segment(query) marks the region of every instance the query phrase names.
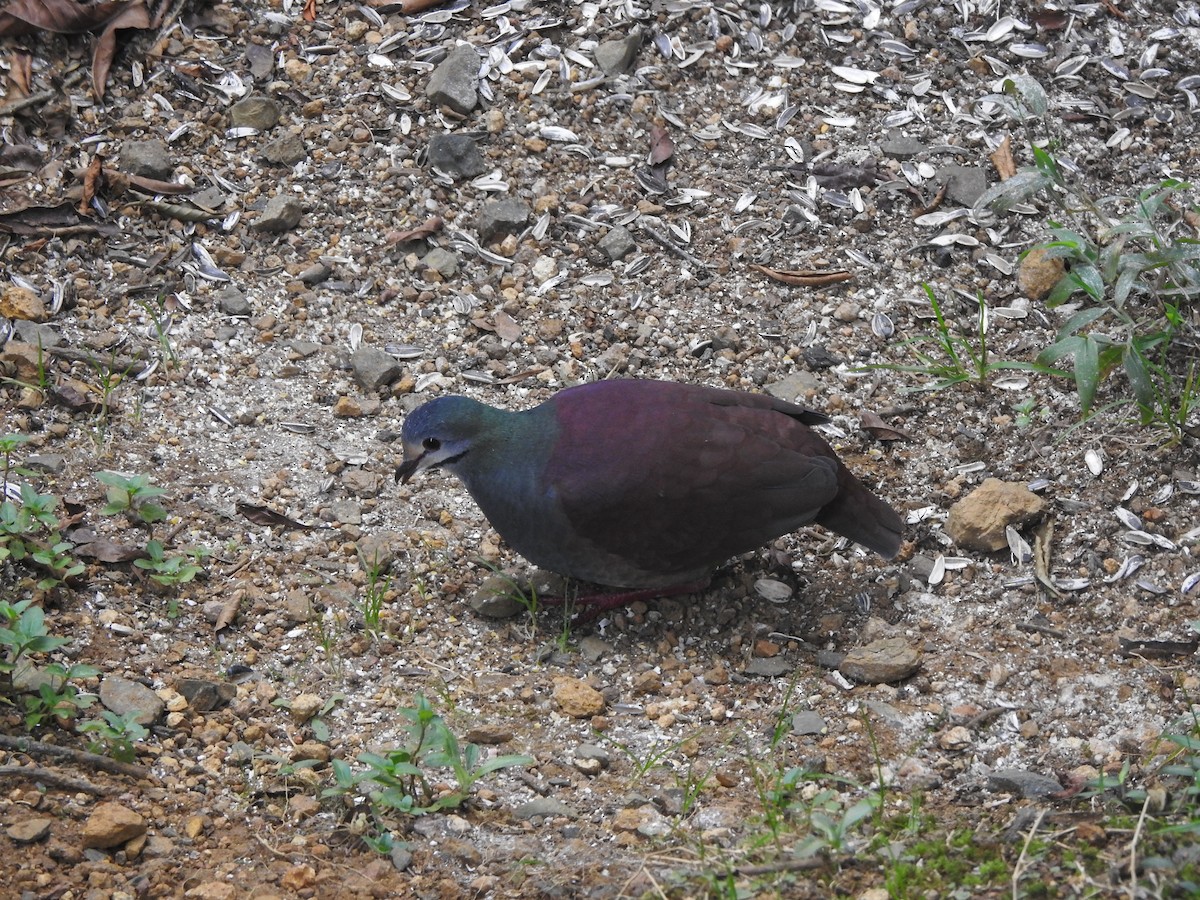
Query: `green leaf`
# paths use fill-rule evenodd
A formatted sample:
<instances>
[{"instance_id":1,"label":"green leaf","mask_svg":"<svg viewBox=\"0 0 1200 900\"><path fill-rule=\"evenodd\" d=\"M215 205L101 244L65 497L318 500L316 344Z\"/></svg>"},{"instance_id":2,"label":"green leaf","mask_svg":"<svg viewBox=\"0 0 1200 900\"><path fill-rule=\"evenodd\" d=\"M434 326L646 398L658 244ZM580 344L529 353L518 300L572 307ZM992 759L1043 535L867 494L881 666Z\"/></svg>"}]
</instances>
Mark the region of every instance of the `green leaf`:
<instances>
[{"instance_id":1,"label":"green leaf","mask_svg":"<svg viewBox=\"0 0 1200 900\"><path fill-rule=\"evenodd\" d=\"M536 761L534 757L527 755L519 755L511 754L498 756L490 759L481 764L475 771L476 777L481 777L492 772L508 767L533 765Z\"/></svg>"},{"instance_id":2,"label":"green leaf","mask_svg":"<svg viewBox=\"0 0 1200 900\"><path fill-rule=\"evenodd\" d=\"M1146 368L1145 361L1137 348L1133 346L1126 346L1123 361L1124 369L1136 399L1143 407L1150 407L1154 400L1155 392L1153 383Z\"/></svg>"},{"instance_id":3,"label":"green leaf","mask_svg":"<svg viewBox=\"0 0 1200 900\"><path fill-rule=\"evenodd\" d=\"M320 718L313 718L310 723L314 737L319 741L323 743L328 743L330 736L330 732L328 726Z\"/></svg>"},{"instance_id":4,"label":"green leaf","mask_svg":"<svg viewBox=\"0 0 1200 900\"><path fill-rule=\"evenodd\" d=\"M1069 275L1095 302L1101 302L1104 297L1104 280L1098 267L1092 264L1085 264L1077 263L1070 271Z\"/></svg>"},{"instance_id":5,"label":"green leaf","mask_svg":"<svg viewBox=\"0 0 1200 900\"><path fill-rule=\"evenodd\" d=\"M1082 346L1075 356L1075 379L1080 400L1081 413L1086 417L1092 408L1100 381L1099 350L1097 342L1090 335L1082 338Z\"/></svg>"},{"instance_id":6,"label":"green leaf","mask_svg":"<svg viewBox=\"0 0 1200 900\"><path fill-rule=\"evenodd\" d=\"M1069 273L1065 273L1052 288L1045 301L1047 308L1053 309L1068 301L1077 289L1077 285Z\"/></svg>"},{"instance_id":7,"label":"green leaf","mask_svg":"<svg viewBox=\"0 0 1200 900\"><path fill-rule=\"evenodd\" d=\"M1076 335L1074 336L1061 338L1049 347L1043 350L1037 357L1037 362L1042 365L1050 365L1067 356L1081 352L1084 337Z\"/></svg>"},{"instance_id":8,"label":"green leaf","mask_svg":"<svg viewBox=\"0 0 1200 900\"><path fill-rule=\"evenodd\" d=\"M1044 174L1034 169L1022 169L1011 177L988 188L975 202L973 212L978 215L989 211L999 214L1007 213L1017 204L1025 201L1041 190L1049 186L1051 182Z\"/></svg>"},{"instance_id":9,"label":"green leaf","mask_svg":"<svg viewBox=\"0 0 1200 900\"><path fill-rule=\"evenodd\" d=\"M1036 79L1026 74L1020 73L1006 77L1003 86L1006 93L1015 93L1028 108L1032 114L1040 118L1046 115L1048 108L1048 98L1044 89Z\"/></svg>"},{"instance_id":10,"label":"green leaf","mask_svg":"<svg viewBox=\"0 0 1200 900\"><path fill-rule=\"evenodd\" d=\"M1074 334L1107 314L1108 310L1103 307L1092 307L1080 311L1071 316L1058 332L1059 339Z\"/></svg>"}]
</instances>

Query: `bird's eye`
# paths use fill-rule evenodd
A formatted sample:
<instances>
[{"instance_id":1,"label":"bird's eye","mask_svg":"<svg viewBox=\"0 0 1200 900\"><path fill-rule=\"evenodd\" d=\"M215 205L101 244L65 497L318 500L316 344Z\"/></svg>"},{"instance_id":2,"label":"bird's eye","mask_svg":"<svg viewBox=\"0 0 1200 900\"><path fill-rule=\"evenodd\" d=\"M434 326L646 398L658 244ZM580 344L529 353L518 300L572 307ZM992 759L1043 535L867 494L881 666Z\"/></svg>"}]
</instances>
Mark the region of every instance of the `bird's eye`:
<instances>
[{"instance_id":1,"label":"bird's eye","mask_svg":"<svg viewBox=\"0 0 1200 900\"><path fill-rule=\"evenodd\" d=\"M440 447L440 441L433 437L426 437L422 444L423 448L427 451L437 451Z\"/></svg>"}]
</instances>

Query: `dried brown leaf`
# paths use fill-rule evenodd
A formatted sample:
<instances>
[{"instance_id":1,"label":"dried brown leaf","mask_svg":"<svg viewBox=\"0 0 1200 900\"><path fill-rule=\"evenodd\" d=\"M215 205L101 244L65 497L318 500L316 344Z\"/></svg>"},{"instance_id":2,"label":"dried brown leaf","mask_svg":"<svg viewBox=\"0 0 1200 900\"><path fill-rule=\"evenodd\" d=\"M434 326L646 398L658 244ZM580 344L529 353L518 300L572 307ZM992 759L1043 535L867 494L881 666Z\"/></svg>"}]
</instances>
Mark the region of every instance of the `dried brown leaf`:
<instances>
[{"instance_id":1,"label":"dried brown leaf","mask_svg":"<svg viewBox=\"0 0 1200 900\"><path fill-rule=\"evenodd\" d=\"M116 31L128 29L148 29L151 25L151 17L145 6L140 3L136 5L129 5L110 21L104 31L97 40L93 53L92 66L92 78L94 94L98 100L103 100L107 79L116 52Z\"/></svg>"},{"instance_id":2,"label":"dried brown leaf","mask_svg":"<svg viewBox=\"0 0 1200 900\"><path fill-rule=\"evenodd\" d=\"M235 509L243 516L256 525L271 527L279 526L292 530L311 530L312 526L301 523L264 506L246 503L238 501Z\"/></svg>"},{"instance_id":3,"label":"dried brown leaf","mask_svg":"<svg viewBox=\"0 0 1200 900\"><path fill-rule=\"evenodd\" d=\"M221 610L214 624L214 631L219 632L226 628L236 620L244 592L239 590L234 592L223 605Z\"/></svg>"},{"instance_id":4,"label":"dried brown leaf","mask_svg":"<svg viewBox=\"0 0 1200 900\"><path fill-rule=\"evenodd\" d=\"M85 5L69 0L9 0L0 12L0 36L26 34L37 31L45 31L64 34L75 34L91 32L120 16L136 0L119 0L112 2Z\"/></svg>"},{"instance_id":5,"label":"dried brown leaf","mask_svg":"<svg viewBox=\"0 0 1200 900\"><path fill-rule=\"evenodd\" d=\"M672 158L675 150L674 144L667 130L660 126L653 126L650 131L650 151L649 162L651 167L665 166Z\"/></svg>"},{"instance_id":6,"label":"dried brown leaf","mask_svg":"<svg viewBox=\"0 0 1200 900\"><path fill-rule=\"evenodd\" d=\"M119 544L106 537L99 536L88 543L75 546L72 553L82 559L93 559L99 562L109 564L117 564L131 562L135 560L148 558L148 554L144 548L131 545Z\"/></svg>"},{"instance_id":7,"label":"dried brown leaf","mask_svg":"<svg viewBox=\"0 0 1200 900\"><path fill-rule=\"evenodd\" d=\"M431 236L443 228L444 222L440 216L432 216L418 226L404 231L388 233L386 240L387 245L421 240Z\"/></svg>"},{"instance_id":8,"label":"dried brown leaf","mask_svg":"<svg viewBox=\"0 0 1200 900\"><path fill-rule=\"evenodd\" d=\"M1007 180L1017 173L1017 168L1012 153L1011 136L1006 133L1004 139L996 149L990 154L990 158L1001 180Z\"/></svg>"},{"instance_id":9,"label":"dried brown leaf","mask_svg":"<svg viewBox=\"0 0 1200 900\"><path fill-rule=\"evenodd\" d=\"M809 287L828 285L850 280L853 276L848 270L781 270L757 264L751 264L750 268L784 284Z\"/></svg>"},{"instance_id":10,"label":"dried brown leaf","mask_svg":"<svg viewBox=\"0 0 1200 900\"><path fill-rule=\"evenodd\" d=\"M878 415L870 411L865 410L860 413L860 423L863 429L873 436L876 440L885 441L911 440L911 435L904 431L890 426Z\"/></svg>"},{"instance_id":11,"label":"dried brown leaf","mask_svg":"<svg viewBox=\"0 0 1200 900\"><path fill-rule=\"evenodd\" d=\"M514 342L520 340L522 332L519 324L507 313L502 310L498 310L494 316L494 324L495 330L498 336L505 341Z\"/></svg>"},{"instance_id":12,"label":"dried brown leaf","mask_svg":"<svg viewBox=\"0 0 1200 900\"><path fill-rule=\"evenodd\" d=\"M103 159L100 155L94 155L91 160L83 175L83 191L79 202L78 211L81 216L90 216L92 203L96 196L103 193L104 184Z\"/></svg>"}]
</instances>

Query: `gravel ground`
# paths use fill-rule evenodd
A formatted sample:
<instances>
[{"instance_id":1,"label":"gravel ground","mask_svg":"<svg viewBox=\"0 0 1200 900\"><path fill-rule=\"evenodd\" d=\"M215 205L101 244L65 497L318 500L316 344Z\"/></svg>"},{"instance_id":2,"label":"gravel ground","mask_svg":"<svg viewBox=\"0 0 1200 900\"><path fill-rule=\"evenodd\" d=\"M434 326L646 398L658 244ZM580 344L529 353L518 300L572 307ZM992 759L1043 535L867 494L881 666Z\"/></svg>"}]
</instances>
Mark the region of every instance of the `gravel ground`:
<instances>
[{"instance_id":1,"label":"gravel ground","mask_svg":"<svg viewBox=\"0 0 1200 900\"><path fill-rule=\"evenodd\" d=\"M103 106L87 88L85 41L44 35L3 41L9 60L28 49L32 87L53 97L3 115L0 241L5 266L4 432L30 435L19 454L37 488L62 498L74 545L145 546L148 530L106 515L100 471L150 474L169 516L151 532L172 553L207 547L204 578L160 589L138 567L91 556L80 584L44 595L50 632L71 637L62 658L100 667L106 706L156 717L137 759L150 773L140 781L42 757L36 764L94 780L109 796L25 777L8 782L0 807L14 847L0 867L15 896L733 896L733 890L787 896L909 896L889 875L921 857L916 833L865 853L873 828L852 828L820 869L807 870L808 809L829 802L835 817L885 784L884 817L896 821L920 802L932 834L974 834L1008 865L962 895L999 896L1036 882L1058 896L1140 896L1185 891L1186 848L1131 884L1128 838L1072 789L1126 764L1148 785L1160 735L1194 708L1200 473L1194 441L1173 444L1109 406L1128 390L1118 375L1101 387L1096 419L1080 427L1074 386L1062 378L1003 370L978 383L912 394L927 377L885 367L914 363L909 342L934 332L926 283L968 335L986 298L993 359L1031 360L1067 318L1039 301L1017 258L1044 238L1055 209L1036 196L1003 216L967 214L998 176L993 156L1008 134L1017 166L1031 164L1030 139L1044 137L1097 198L1196 173L1200 6L1090 3L1059 12L1040 3L636 2L456 4L406 16L398 7L321 4L310 23L297 5L250 2L189 10L157 40L140 35L115 64ZM659 378L772 392L831 414L827 435L850 466L911 523L902 557L888 563L811 528L728 566L704 595L650 602L573 626L557 608L493 619L479 587L497 571L528 575L450 476L395 486L396 435L407 411L446 391L522 409L573 383L614 376ZM329 761L402 745L415 695L424 694L461 739L536 761L485 776L466 805L449 813L389 819L403 848L381 856L362 844L363 805L317 795L333 783ZM1053 523L1047 568L1059 595L1041 589L1032 563L954 543L946 516L989 477L1017 486L1018 511ZM1027 74L1047 92L1047 116L1018 123L995 98L1007 74ZM797 766L829 777L798 788L791 815L772 820L771 779ZM1126 641L1179 641L1177 652L1133 655ZM384 598L379 629L366 629L363 608L373 593ZM4 590L27 595L24 572L8 567ZM41 729L42 740L80 747L70 730ZM1022 855L1039 824L1050 850ZM168 195L150 179L188 185L190 194ZM1062 848L1085 846L1088 864L1069 861Z\"/></svg>"}]
</instances>

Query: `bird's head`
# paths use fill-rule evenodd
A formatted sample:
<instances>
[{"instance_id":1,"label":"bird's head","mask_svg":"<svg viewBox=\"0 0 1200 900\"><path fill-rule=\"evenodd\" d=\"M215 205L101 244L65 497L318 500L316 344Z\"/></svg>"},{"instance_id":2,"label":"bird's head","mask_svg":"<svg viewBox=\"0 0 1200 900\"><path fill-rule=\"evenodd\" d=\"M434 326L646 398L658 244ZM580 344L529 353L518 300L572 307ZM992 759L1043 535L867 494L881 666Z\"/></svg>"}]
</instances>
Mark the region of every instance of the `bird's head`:
<instances>
[{"instance_id":1,"label":"bird's head","mask_svg":"<svg viewBox=\"0 0 1200 900\"><path fill-rule=\"evenodd\" d=\"M396 480L406 483L413 476L425 470L443 466L451 469L470 452L482 427L488 407L473 400L459 396L448 396L435 399L416 409L405 422L400 436L405 460L396 470Z\"/></svg>"}]
</instances>

